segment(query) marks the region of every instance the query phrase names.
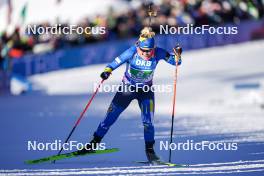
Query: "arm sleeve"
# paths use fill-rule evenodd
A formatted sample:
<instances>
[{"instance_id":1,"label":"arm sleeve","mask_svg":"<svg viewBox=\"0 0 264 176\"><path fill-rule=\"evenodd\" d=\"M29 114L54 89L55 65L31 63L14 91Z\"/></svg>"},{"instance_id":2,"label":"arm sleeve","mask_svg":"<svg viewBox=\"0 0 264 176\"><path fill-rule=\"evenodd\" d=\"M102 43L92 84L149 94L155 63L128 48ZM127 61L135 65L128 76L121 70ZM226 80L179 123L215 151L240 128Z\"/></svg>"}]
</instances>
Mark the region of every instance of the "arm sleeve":
<instances>
[{"instance_id":1,"label":"arm sleeve","mask_svg":"<svg viewBox=\"0 0 264 176\"><path fill-rule=\"evenodd\" d=\"M132 58L136 51L136 47L134 46L131 47L125 51L119 56L115 58L112 62L107 65L107 67L112 68L110 69L114 70L124 63L128 61L131 57Z\"/></svg>"},{"instance_id":2,"label":"arm sleeve","mask_svg":"<svg viewBox=\"0 0 264 176\"><path fill-rule=\"evenodd\" d=\"M165 50L161 48L158 48L157 53L158 51L158 56L159 60L162 59L166 61L168 63L172 65L176 65L175 59L175 55L171 53L170 53ZM181 65L181 58L179 58L178 65Z\"/></svg>"}]
</instances>

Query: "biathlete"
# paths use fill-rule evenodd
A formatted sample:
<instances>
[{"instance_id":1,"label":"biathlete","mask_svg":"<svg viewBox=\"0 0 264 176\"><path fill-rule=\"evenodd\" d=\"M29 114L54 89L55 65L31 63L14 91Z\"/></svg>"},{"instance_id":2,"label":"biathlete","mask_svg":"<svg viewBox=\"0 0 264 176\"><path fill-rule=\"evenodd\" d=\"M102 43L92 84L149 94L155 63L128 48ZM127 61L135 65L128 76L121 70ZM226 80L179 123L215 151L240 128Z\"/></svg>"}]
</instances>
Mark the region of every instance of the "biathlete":
<instances>
[{"instance_id":1,"label":"biathlete","mask_svg":"<svg viewBox=\"0 0 264 176\"><path fill-rule=\"evenodd\" d=\"M139 38L135 45L132 46L120 55L114 59L114 61L108 64L100 76L104 80L108 79L112 72L124 63L126 64L126 70L122 82L109 107L104 120L99 125L97 129L94 133L93 138L87 147L79 151L83 153L89 152L94 144L98 145L109 129L114 123L122 112L126 109L132 100L137 99L141 112L141 116L144 128L145 151L148 160L151 162L159 160L159 159L154 150L154 130L153 119L155 107L155 102L153 89L151 89L154 72L159 61L163 60L172 65L181 65L181 58L177 59L174 54L171 54L162 48L156 47L154 37L155 33L149 27L143 29ZM144 85L150 87L150 89L143 89Z\"/></svg>"}]
</instances>

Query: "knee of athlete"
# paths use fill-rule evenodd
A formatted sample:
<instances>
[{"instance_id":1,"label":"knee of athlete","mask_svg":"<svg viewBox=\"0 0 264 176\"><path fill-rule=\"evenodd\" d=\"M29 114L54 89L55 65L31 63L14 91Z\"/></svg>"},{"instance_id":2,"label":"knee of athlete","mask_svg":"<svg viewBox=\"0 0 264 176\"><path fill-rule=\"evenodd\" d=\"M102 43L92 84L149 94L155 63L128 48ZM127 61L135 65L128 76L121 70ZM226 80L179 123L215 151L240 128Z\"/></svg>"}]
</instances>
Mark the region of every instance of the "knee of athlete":
<instances>
[{"instance_id":1,"label":"knee of athlete","mask_svg":"<svg viewBox=\"0 0 264 176\"><path fill-rule=\"evenodd\" d=\"M118 113L124 109L123 107L112 102L109 107L107 111L107 114L112 113Z\"/></svg>"}]
</instances>

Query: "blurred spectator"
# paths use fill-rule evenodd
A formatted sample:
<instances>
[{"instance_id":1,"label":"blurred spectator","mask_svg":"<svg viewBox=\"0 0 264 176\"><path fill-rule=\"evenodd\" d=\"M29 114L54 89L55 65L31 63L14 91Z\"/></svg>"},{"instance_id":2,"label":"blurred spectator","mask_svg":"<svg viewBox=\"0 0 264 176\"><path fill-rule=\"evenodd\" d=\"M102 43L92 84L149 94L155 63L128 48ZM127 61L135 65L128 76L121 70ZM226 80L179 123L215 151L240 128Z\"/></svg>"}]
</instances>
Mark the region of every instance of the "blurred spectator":
<instances>
[{"instance_id":1,"label":"blurred spectator","mask_svg":"<svg viewBox=\"0 0 264 176\"><path fill-rule=\"evenodd\" d=\"M11 58L18 57L27 52L33 52L35 53L51 51L55 49L70 47L107 40L112 40L137 36L142 28L147 25L149 21L147 12L150 4L140 0L141 4L136 8L132 8L121 14L116 14L111 7L106 15L97 15L93 18L85 18L77 25L83 28L100 26L106 27L106 35L94 35L87 33L80 34L74 33L70 35L60 34L40 34L20 36L18 28L10 37L3 33L0 45L1 53L8 50L8 54ZM264 0L181 0L160 0L158 4L153 5L153 9L157 11L157 17L152 18L152 26L155 32L159 29L159 25L163 24L167 24L171 26L184 26L188 24L193 24L196 26L200 26L205 24L214 25L220 25L226 23L238 23L243 20L258 19L263 18L264 12L263 8L264 4ZM42 24L38 24L38 28L43 27L51 26L53 25L47 22L43 22ZM69 27L70 24L65 23L58 27L59 28ZM137 0L130 0L126 3L132 3Z\"/></svg>"},{"instance_id":2,"label":"blurred spectator","mask_svg":"<svg viewBox=\"0 0 264 176\"><path fill-rule=\"evenodd\" d=\"M3 67L4 57L3 59L1 52L0 54L0 70L4 69L3 68ZM2 51L3 46L1 45L3 45L1 41L0 44L0 51Z\"/></svg>"}]
</instances>

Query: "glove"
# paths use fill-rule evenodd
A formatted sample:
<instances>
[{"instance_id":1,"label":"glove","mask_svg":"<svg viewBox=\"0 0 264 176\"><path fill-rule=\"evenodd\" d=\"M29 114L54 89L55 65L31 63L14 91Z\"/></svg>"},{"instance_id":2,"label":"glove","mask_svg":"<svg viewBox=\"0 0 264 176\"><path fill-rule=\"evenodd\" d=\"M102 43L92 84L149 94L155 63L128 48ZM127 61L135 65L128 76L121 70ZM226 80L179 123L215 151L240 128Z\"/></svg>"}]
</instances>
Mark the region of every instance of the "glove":
<instances>
[{"instance_id":1,"label":"glove","mask_svg":"<svg viewBox=\"0 0 264 176\"><path fill-rule=\"evenodd\" d=\"M108 67L106 67L102 73L101 72L100 77L104 80L108 79L108 78L111 74L112 73L112 69Z\"/></svg>"}]
</instances>

